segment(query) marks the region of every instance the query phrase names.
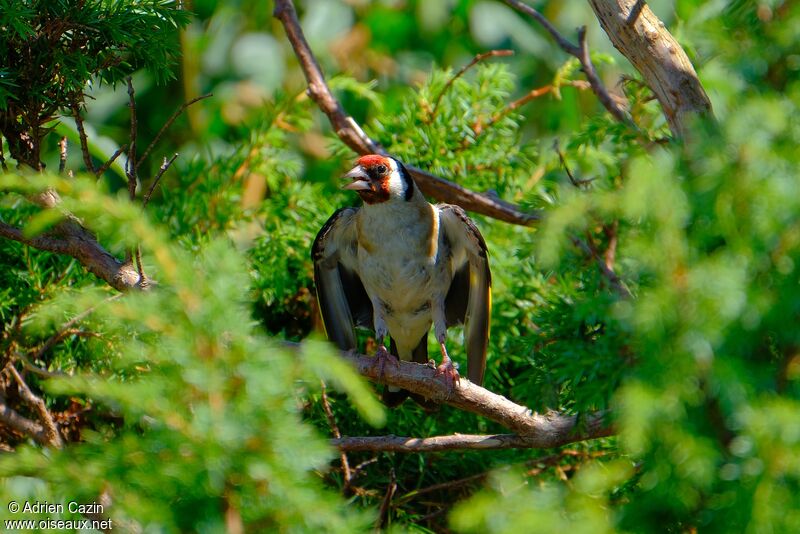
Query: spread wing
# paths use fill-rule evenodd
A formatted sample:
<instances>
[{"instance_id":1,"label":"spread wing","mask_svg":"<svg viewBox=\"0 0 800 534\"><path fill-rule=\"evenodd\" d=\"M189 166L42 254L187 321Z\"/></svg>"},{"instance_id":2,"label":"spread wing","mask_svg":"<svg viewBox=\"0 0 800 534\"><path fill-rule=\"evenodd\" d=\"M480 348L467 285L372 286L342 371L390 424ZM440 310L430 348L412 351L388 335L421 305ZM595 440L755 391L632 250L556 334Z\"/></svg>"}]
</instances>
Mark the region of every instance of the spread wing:
<instances>
[{"instance_id":1,"label":"spread wing","mask_svg":"<svg viewBox=\"0 0 800 534\"><path fill-rule=\"evenodd\" d=\"M491 277L485 241L474 223L460 207L446 204L438 204L441 226L445 239L450 246L454 277L445 300L445 309L448 326L465 323L464 334L468 363L468 378L472 383L482 384L485 371L491 309Z\"/></svg>"},{"instance_id":2,"label":"spread wing","mask_svg":"<svg viewBox=\"0 0 800 534\"><path fill-rule=\"evenodd\" d=\"M357 237L355 223L356 208L343 208L336 211L325 224L316 237L312 247L312 259L314 266L314 277L318 301L328 338L344 350L355 349L357 345L354 326L372 327L373 313L371 303L356 271Z\"/></svg>"}]
</instances>

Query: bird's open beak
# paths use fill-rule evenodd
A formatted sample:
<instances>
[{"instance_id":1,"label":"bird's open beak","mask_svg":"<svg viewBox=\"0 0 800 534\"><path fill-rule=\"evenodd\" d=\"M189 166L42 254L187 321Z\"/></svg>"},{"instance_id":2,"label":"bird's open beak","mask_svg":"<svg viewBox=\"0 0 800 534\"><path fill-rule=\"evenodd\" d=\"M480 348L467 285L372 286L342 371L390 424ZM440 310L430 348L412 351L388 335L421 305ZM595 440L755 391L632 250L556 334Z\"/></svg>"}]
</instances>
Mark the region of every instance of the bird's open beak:
<instances>
[{"instance_id":1,"label":"bird's open beak","mask_svg":"<svg viewBox=\"0 0 800 534\"><path fill-rule=\"evenodd\" d=\"M356 191L363 190L369 190L371 189L369 177L361 166L357 165L342 177L353 181L343 186L342 189L352 190Z\"/></svg>"}]
</instances>

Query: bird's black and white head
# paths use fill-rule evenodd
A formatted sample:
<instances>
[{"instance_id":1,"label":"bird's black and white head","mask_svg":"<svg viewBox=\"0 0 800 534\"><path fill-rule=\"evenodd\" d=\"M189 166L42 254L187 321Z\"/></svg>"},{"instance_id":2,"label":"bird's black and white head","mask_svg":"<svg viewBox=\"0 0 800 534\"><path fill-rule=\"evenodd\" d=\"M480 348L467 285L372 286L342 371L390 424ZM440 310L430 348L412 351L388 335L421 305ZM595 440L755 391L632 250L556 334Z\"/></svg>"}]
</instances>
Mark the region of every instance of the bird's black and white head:
<instances>
[{"instance_id":1,"label":"bird's black and white head","mask_svg":"<svg viewBox=\"0 0 800 534\"><path fill-rule=\"evenodd\" d=\"M370 205L382 203L393 200L399 200L410 201L414 193L414 183L408 172L400 162L389 156L375 155L366 155L358 159L355 167L343 176L353 181L342 187L346 189L356 191L365 203Z\"/></svg>"}]
</instances>

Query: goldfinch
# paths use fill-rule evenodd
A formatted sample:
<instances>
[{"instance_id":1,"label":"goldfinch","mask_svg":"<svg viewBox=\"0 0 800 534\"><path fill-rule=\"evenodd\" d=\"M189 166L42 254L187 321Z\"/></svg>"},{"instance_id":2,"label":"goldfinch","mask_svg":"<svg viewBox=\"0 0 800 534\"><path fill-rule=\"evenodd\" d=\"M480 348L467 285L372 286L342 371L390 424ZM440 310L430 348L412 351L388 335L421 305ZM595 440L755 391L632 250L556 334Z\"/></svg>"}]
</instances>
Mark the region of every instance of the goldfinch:
<instances>
[{"instance_id":1,"label":"goldfinch","mask_svg":"<svg viewBox=\"0 0 800 534\"><path fill-rule=\"evenodd\" d=\"M436 372L452 387L459 375L445 348L447 327L465 323L464 337L468 361L467 376L472 383L482 384L485 370L491 307L491 277L485 241L474 223L459 206L444 204L431 205L425 198L402 163L390 156L368 155L359 158L354 168L343 176L350 181L343 188L357 193L363 201L361 208L343 208L336 211L318 233L312 247L315 285L327 336L343 350L356 349L355 326L374 330L379 347L376 354L382 375L385 364L397 364L395 357L424 364L428 363L427 338L432 324L443 358ZM383 399L388 406L397 406L409 395L405 390L385 388ZM389 352L384 344L387 336L391 338ZM415 397L423 406L427 401Z\"/></svg>"}]
</instances>

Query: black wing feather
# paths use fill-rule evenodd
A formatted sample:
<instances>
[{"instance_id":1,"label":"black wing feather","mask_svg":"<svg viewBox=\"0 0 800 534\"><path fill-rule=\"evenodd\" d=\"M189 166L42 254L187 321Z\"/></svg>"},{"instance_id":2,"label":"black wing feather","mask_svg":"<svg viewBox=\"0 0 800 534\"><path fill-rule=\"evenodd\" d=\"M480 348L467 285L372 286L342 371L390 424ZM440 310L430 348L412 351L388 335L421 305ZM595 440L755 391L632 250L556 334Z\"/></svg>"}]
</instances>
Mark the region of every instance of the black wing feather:
<instances>
[{"instance_id":1,"label":"black wing feather","mask_svg":"<svg viewBox=\"0 0 800 534\"><path fill-rule=\"evenodd\" d=\"M355 325L372 328L373 310L365 289L357 273L343 265L339 260L338 251L332 255L326 253L326 249L331 239L336 239L341 229L340 225L345 217L354 215L357 208L343 208L336 211L323 226L317 235L312 246L312 260L314 264L314 275L317 297L328 337L343 350L356 349ZM347 250L349 243L339 243L340 247Z\"/></svg>"}]
</instances>

